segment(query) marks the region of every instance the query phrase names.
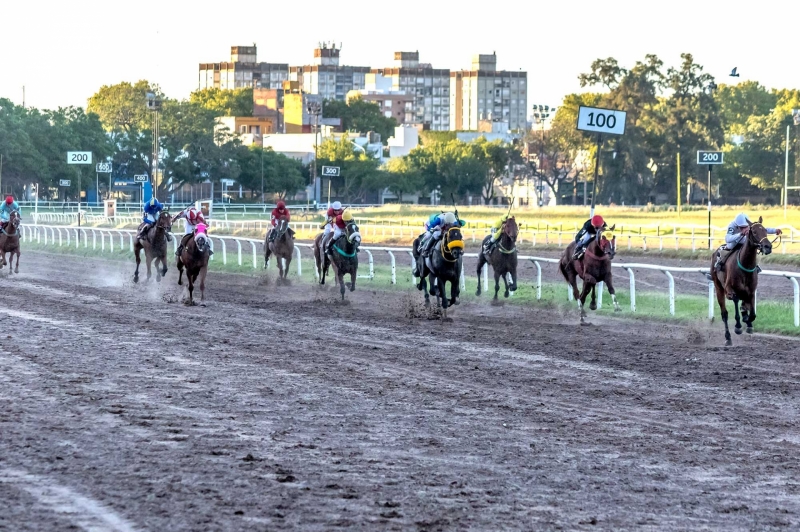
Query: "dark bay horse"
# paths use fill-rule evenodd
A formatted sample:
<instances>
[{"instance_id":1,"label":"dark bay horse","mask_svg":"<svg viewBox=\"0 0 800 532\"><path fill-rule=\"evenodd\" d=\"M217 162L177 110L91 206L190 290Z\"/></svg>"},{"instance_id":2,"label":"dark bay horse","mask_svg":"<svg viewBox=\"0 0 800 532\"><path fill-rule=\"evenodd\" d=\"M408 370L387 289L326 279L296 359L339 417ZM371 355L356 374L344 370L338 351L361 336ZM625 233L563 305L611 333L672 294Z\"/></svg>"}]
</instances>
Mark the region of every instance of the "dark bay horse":
<instances>
[{"instance_id":1,"label":"dark bay horse","mask_svg":"<svg viewBox=\"0 0 800 532\"><path fill-rule=\"evenodd\" d=\"M197 233L186 243L177 259L176 264L179 274L178 285L183 285L182 278L184 269L186 269L186 275L188 282L188 288L189 296L187 304L194 305L193 295L194 285L199 278L199 285L201 293L201 305L204 300L204 294L205 282L210 254L210 240L206 233L201 232Z\"/></svg>"},{"instance_id":2,"label":"dark bay horse","mask_svg":"<svg viewBox=\"0 0 800 532\"><path fill-rule=\"evenodd\" d=\"M500 287L499 280L503 278L505 285L504 297L508 298L511 291L515 291L517 287L517 273L518 257L516 243L519 231L514 217L509 217L502 227L499 241L487 259L485 252L481 252L478 257L477 274L478 279L476 295L481 295L481 271L485 264L490 263L494 271L495 289L494 300L497 300ZM486 247L492 236L488 235L483 241L482 250ZM510 273L512 281L510 285L507 277Z\"/></svg>"},{"instance_id":3,"label":"dark bay horse","mask_svg":"<svg viewBox=\"0 0 800 532\"><path fill-rule=\"evenodd\" d=\"M315 239L314 253L317 271L319 275L321 285L325 285L325 279L329 267L333 265L336 282L339 286L342 300L345 296L345 289L344 276L349 274L350 278L349 288L351 292L355 290L358 266L358 254L361 238L357 224L353 221L349 221L340 237L330 245L330 253L325 254L323 248L323 233L319 234Z\"/></svg>"},{"instance_id":4,"label":"dark bay horse","mask_svg":"<svg viewBox=\"0 0 800 532\"><path fill-rule=\"evenodd\" d=\"M417 262L420 275L420 281L416 287L424 293L426 307L430 305L429 295L437 295L437 301L443 309L443 317L447 319L447 307L459 304L460 280L463 263L464 242L460 227L450 227L443 235L441 240L435 244L427 258L423 257L419 254L418 238L413 247L414 258ZM451 288L451 296L449 300L446 296L446 285L449 281ZM430 283L430 292L427 290Z\"/></svg>"},{"instance_id":5,"label":"dark bay horse","mask_svg":"<svg viewBox=\"0 0 800 532\"><path fill-rule=\"evenodd\" d=\"M153 227L149 229L146 235L142 238L137 239L134 246L134 251L136 259L136 270L134 276L134 282L138 283L139 277L139 267L141 262L140 255L140 251L144 249L147 272L147 280L151 279L151 265L155 260L157 282L161 282L161 277L165 275L167 271L167 234L171 232L172 224L172 220L169 213L166 210L161 212ZM160 263L162 268L157 267Z\"/></svg>"},{"instance_id":6,"label":"dark bay horse","mask_svg":"<svg viewBox=\"0 0 800 532\"><path fill-rule=\"evenodd\" d=\"M611 296L616 312L622 311L615 296L615 290L613 286L611 261L615 255L615 236L610 241L603 235L605 231L601 229L587 247L584 255L581 259L573 260L574 249L577 244L573 241L562 254L559 265L562 274L572 288L574 297L578 303L581 323L585 323L586 313L584 309L585 301L589 293L591 293L590 309L595 311L597 307L595 287L597 283L604 282ZM577 288L577 276L583 280L583 285L580 294ZM614 226L609 229L613 231Z\"/></svg>"},{"instance_id":7,"label":"dark bay horse","mask_svg":"<svg viewBox=\"0 0 800 532\"><path fill-rule=\"evenodd\" d=\"M8 222L4 230L0 236L0 251L2 259L0 262L0 270L7 264L9 267L9 272L12 271L12 266L16 255L16 267L13 269L14 273L19 273L20 241L20 236L19 229L21 221L21 217L19 211L15 210L10 213ZM10 257L7 262L6 256L10 253Z\"/></svg>"},{"instance_id":8,"label":"dark bay horse","mask_svg":"<svg viewBox=\"0 0 800 532\"><path fill-rule=\"evenodd\" d=\"M735 334L742 334L739 306L741 302L741 320L745 322L747 334L751 334L754 330L752 325L756 318L754 299L758 283L757 258L758 252L768 256L772 251L773 242L769 240L767 231L762 224L762 217L755 223L750 223L747 237L744 243L739 246L737 251L731 253L736 258L728 256L722 272L715 272L716 251L712 257L711 273L716 295L725 329L726 346L732 345L731 336L728 325L728 313L726 307L726 298L733 301L735 312Z\"/></svg>"},{"instance_id":9,"label":"dark bay horse","mask_svg":"<svg viewBox=\"0 0 800 532\"><path fill-rule=\"evenodd\" d=\"M282 217L277 220L277 225L270 230L274 232L274 237L271 243L269 239L271 233L267 233L264 244L265 248L265 269L267 264L272 254L276 256L279 273L279 280L286 280L287 273L293 257L294 245L294 231L290 229L286 217ZM285 260L285 265L281 259Z\"/></svg>"}]
</instances>

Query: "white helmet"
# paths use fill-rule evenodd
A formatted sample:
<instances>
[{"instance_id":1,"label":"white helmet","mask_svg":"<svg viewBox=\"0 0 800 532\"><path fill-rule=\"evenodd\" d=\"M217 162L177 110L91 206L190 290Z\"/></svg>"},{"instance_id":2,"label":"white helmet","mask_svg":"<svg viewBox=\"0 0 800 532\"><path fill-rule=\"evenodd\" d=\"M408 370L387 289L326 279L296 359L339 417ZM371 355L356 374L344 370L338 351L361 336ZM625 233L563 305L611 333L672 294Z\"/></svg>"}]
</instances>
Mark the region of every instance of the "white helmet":
<instances>
[{"instance_id":1,"label":"white helmet","mask_svg":"<svg viewBox=\"0 0 800 532\"><path fill-rule=\"evenodd\" d=\"M736 217L734 221L735 225L739 227L749 226L749 221L747 217L744 213L739 213Z\"/></svg>"},{"instance_id":2,"label":"white helmet","mask_svg":"<svg viewBox=\"0 0 800 532\"><path fill-rule=\"evenodd\" d=\"M335 210L340 210L342 209L342 205L339 201L335 201L334 203L333 201L332 208Z\"/></svg>"},{"instance_id":3,"label":"white helmet","mask_svg":"<svg viewBox=\"0 0 800 532\"><path fill-rule=\"evenodd\" d=\"M456 223L456 219L455 214L451 212L446 212L448 213L444 213L443 220L445 224L447 224L451 225Z\"/></svg>"}]
</instances>

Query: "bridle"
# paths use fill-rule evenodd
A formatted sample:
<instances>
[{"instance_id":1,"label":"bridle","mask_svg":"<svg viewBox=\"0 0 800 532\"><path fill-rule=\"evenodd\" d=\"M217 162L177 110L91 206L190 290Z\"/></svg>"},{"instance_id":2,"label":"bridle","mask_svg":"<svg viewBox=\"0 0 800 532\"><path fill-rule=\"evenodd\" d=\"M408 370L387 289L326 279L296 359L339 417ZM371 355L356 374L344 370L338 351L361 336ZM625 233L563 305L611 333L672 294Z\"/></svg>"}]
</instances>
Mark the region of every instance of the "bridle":
<instances>
[{"instance_id":1,"label":"bridle","mask_svg":"<svg viewBox=\"0 0 800 532\"><path fill-rule=\"evenodd\" d=\"M603 252L603 256L608 255L612 259L614 258L616 253L615 248L613 241L609 241L609 250L603 250L602 241L603 233L606 231L603 229L599 229L595 237L595 240L599 247Z\"/></svg>"},{"instance_id":2,"label":"bridle","mask_svg":"<svg viewBox=\"0 0 800 532\"><path fill-rule=\"evenodd\" d=\"M458 261L459 255L450 247L453 246L461 252L463 252L463 246L464 246L459 227L449 227L445 234L440 246L440 250L442 257L445 261L453 263ZM458 236L452 236L451 232L456 232ZM448 258L448 254L451 258Z\"/></svg>"},{"instance_id":3,"label":"bridle","mask_svg":"<svg viewBox=\"0 0 800 532\"><path fill-rule=\"evenodd\" d=\"M759 239L755 236L752 230L753 226L761 226L763 229L763 224L759 222L756 222L749 225L749 229L747 237L749 243L755 247L758 253L763 254L764 248L764 241L769 242L771 247L781 240L781 235L777 235L774 239L770 240L768 235L765 236Z\"/></svg>"},{"instance_id":4,"label":"bridle","mask_svg":"<svg viewBox=\"0 0 800 532\"><path fill-rule=\"evenodd\" d=\"M518 235L518 229L512 234L510 230L511 226L507 220L503 225L501 230L504 235L508 236L511 241L513 245L511 249L506 249L502 244L502 237L496 248L502 253L505 254L512 254L517 252L516 244L516 240ZM516 224L513 226L516 227Z\"/></svg>"}]
</instances>

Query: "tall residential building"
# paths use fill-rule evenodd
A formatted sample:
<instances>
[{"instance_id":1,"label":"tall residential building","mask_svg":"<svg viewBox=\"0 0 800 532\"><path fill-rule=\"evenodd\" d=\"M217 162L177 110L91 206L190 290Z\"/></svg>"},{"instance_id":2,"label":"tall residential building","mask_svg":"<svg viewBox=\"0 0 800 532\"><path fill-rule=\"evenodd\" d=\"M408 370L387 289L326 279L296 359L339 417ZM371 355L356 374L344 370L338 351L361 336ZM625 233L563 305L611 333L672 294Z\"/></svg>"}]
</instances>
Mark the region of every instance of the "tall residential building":
<instances>
[{"instance_id":1,"label":"tall residential building","mask_svg":"<svg viewBox=\"0 0 800 532\"><path fill-rule=\"evenodd\" d=\"M341 48L332 43L321 43L314 51L314 58L311 65L289 67L289 80L298 82L303 93L320 95L323 99L339 100L344 101L348 92L365 88L365 76L370 71L369 67L339 65Z\"/></svg>"},{"instance_id":2,"label":"tall residential building","mask_svg":"<svg viewBox=\"0 0 800 532\"><path fill-rule=\"evenodd\" d=\"M523 129L527 127L527 72L498 71L496 65L496 54L473 55L471 70L450 72L450 130L478 131L481 120L486 120L507 122L510 130Z\"/></svg>"},{"instance_id":3,"label":"tall residential building","mask_svg":"<svg viewBox=\"0 0 800 532\"><path fill-rule=\"evenodd\" d=\"M406 107L406 112L403 120L397 122L408 124L421 124L432 130L449 130L451 120L450 69L435 69L429 64L419 63L419 52L395 52L393 66L381 69L372 69L366 79L366 90L371 91L381 91L403 93L413 96L413 104Z\"/></svg>"},{"instance_id":4,"label":"tall residential building","mask_svg":"<svg viewBox=\"0 0 800 532\"><path fill-rule=\"evenodd\" d=\"M199 89L211 88L230 89L250 87L268 89L280 89L283 82L289 78L289 64L257 62L257 46L232 46L230 62L203 63L199 65Z\"/></svg>"}]
</instances>

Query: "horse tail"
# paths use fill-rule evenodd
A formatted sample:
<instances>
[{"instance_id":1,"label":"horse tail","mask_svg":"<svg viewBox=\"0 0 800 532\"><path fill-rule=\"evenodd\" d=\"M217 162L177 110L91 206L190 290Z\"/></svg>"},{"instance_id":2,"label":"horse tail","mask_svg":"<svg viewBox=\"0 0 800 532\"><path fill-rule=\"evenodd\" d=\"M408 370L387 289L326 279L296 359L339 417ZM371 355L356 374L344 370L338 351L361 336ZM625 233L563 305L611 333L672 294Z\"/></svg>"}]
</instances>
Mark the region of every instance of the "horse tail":
<instances>
[{"instance_id":1,"label":"horse tail","mask_svg":"<svg viewBox=\"0 0 800 532\"><path fill-rule=\"evenodd\" d=\"M559 263L559 269L561 273L565 280L569 282L568 273L567 275L566 267L565 263L563 258L562 258Z\"/></svg>"}]
</instances>

